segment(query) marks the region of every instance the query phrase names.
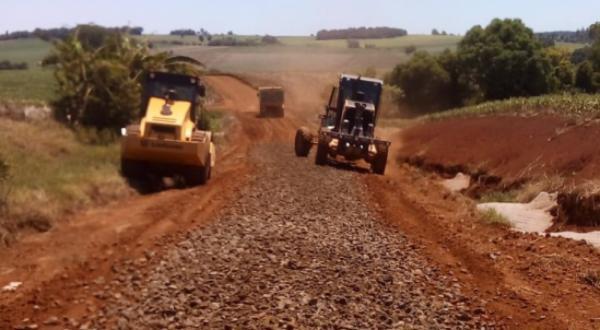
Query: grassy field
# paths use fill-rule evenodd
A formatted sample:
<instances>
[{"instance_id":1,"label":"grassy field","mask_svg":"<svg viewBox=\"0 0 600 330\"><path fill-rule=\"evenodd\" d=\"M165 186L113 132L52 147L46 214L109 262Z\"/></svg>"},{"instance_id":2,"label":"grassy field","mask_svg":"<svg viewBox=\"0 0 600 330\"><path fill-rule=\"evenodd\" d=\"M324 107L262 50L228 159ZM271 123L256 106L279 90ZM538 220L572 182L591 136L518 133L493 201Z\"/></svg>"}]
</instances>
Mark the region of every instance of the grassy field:
<instances>
[{"instance_id":1,"label":"grassy field","mask_svg":"<svg viewBox=\"0 0 600 330\"><path fill-rule=\"evenodd\" d=\"M345 40L316 41L314 37L279 36L282 45L272 46L238 47L206 47L197 45L199 41L196 37L189 36L185 37L161 35L146 35L138 38L157 43L161 49L169 49L177 53L197 58L213 69L232 72L267 72L290 71L323 72L339 72L343 71L358 73L372 67L382 74L401 62L405 61L410 57L404 53L405 47L412 46L432 52L438 52L448 48L454 48L461 37L413 35L399 38L361 40L361 45L370 44L375 45L375 49L348 49ZM0 60L8 60L14 62L28 62L29 70L0 71L0 100L26 100L46 102L54 96L54 82L51 68L46 69L40 68L40 61L50 52L51 44L37 39L23 39L19 40L0 41ZM259 38L261 36L235 36L242 39ZM173 45L172 42L182 42L189 45Z\"/></svg>"},{"instance_id":2,"label":"grassy field","mask_svg":"<svg viewBox=\"0 0 600 330\"><path fill-rule=\"evenodd\" d=\"M38 39L24 39L18 40L0 41L0 61L4 60L8 60L12 62L26 62L29 66L29 70L14 70L0 71L0 100L24 100L47 101L53 97L54 83L52 69L44 69L40 67L40 61L50 52L51 44Z\"/></svg>"},{"instance_id":3,"label":"grassy field","mask_svg":"<svg viewBox=\"0 0 600 330\"><path fill-rule=\"evenodd\" d=\"M461 39L459 36L442 36L420 35L410 35L402 37L379 39L359 39L362 48L366 45L372 45L377 48L394 49L404 49L410 46L414 46L418 49L428 50L433 52L445 50L447 48L454 49ZM317 40L312 37L283 36L278 38L283 45L301 47L322 47L347 48L347 44L346 40Z\"/></svg>"},{"instance_id":4,"label":"grassy field","mask_svg":"<svg viewBox=\"0 0 600 330\"><path fill-rule=\"evenodd\" d=\"M430 115L424 118L435 120L454 117L468 117L494 115L509 114L532 115L538 114L544 112L569 117L585 119L595 119L600 117L600 94L554 94L525 98L514 98L498 101L486 102L478 105L451 110Z\"/></svg>"},{"instance_id":5,"label":"grassy field","mask_svg":"<svg viewBox=\"0 0 600 330\"><path fill-rule=\"evenodd\" d=\"M8 212L3 217L0 213L0 246L16 229L31 228L42 230L49 228L54 220L72 211L85 207L104 203L115 198L129 194L130 190L119 174L119 146L114 143L106 145L90 145L79 142L74 132L53 121L33 122L16 121L0 118L0 157L8 163L10 177L8 183L10 190L8 197Z\"/></svg>"}]
</instances>

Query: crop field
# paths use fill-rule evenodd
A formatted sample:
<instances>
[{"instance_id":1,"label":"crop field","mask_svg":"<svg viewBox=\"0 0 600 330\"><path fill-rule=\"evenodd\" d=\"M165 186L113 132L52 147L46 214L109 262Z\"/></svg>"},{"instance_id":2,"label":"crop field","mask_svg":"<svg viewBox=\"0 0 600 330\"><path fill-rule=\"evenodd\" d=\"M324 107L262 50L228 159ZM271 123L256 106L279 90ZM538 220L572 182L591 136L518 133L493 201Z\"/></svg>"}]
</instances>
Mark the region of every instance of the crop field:
<instances>
[{"instance_id":1,"label":"crop field","mask_svg":"<svg viewBox=\"0 0 600 330\"><path fill-rule=\"evenodd\" d=\"M600 95L596 94L555 94L535 97L523 98L514 98L506 100L488 102L473 106L455 109L427 116L427 118L434 120L455 117L469 117L511 114L533 115L541 112L545 112L567 117L582 118L597 118L600 113Z\"/></svg>"},{"instance_id":2,"label":"crop field","mask_svg":"<svg viewBox=\"0 0 600 330\"><path fill-rule=\"evenodd\" d=\"M282 44L275 46L247 47L207 47L189 46L173 47L172 50L176 53L196 58L210 68L230 72L279 72L283 71L306 72L343 72L359 73L363 72L368 68L374 68L381 74L391 70L394 66L407 60L411 56L406 54L405 47L414 46L419 50L425 50L433 53L455 48L460 37L407 36L399 38L370 40L361 40L361 45L374 44L375 48L348 49L345 40L339 40L317 41L309 37L280 37Z\"/></svg>"},{"instance_id":3,"label":"crop field","mask_svg":"<svg viewBox=\"0 0 600 330\"><path fill-rule=\"evenodd\" d=\"M26 62L29 67L27 70L12 70L0 71L0 99L4 99L42 101L47 101L53 96L53 83L52 70L41 68L40 62L49 52L51 45L48 43L38 39L25 39L19 40L0 41L0 61L7 60L13 62Z\"/></svg>"},{"instance_id":4,"label":"crop field","mask_svg":"<svg viewBox=\"0 0 600 330\"><path fill-rule=\"evenodd\" d=\"M336 40L318 41L311 37L286 36L278 37L282 44L275 46L234 47L207 47L197 45L199 39L189 36L184 37L163 35L143 35L140 39L157 43L158 48L172 50L176 53L196 58L206 64L209 68L221 71L238 73L247 72L303 72L336 73L342 72L361 73L371 67L381 76L398 64L410 58L404 51L407 46L414 46L419 50L438 52L455 47L461 37L413 35L397 38L360 40L362 48L367 44L375 45L375 48L348 49L345 40ZM26 62L30 67L26 70L0 71L0 99L36 101L46 102L52 98L54 89L52 73L52 69L41 68L40 63L50 50L52 44L36 39L22 39L20 40L0 41L0 61L7 60L14 62ZM259 36L235 36L242 39L259 38ZM173 42L181 42L185 45L174 45Z\"/></svg>"}]
</instances>

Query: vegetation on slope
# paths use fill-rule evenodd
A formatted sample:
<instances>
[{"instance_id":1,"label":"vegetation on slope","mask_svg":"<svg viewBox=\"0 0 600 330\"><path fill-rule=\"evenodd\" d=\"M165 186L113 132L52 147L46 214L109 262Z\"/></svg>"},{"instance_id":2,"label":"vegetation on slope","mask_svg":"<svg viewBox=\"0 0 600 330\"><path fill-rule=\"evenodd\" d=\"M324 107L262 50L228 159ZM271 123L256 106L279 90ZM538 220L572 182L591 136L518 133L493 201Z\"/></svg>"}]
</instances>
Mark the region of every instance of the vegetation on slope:
<instances>
[{"instance_id":1,"label":"vegetation on slope","mask_svg":"<svg viewBox=\"0 0 600 330\"><path fill-rule=\"evenodd\" d=\"M30 228L40 231L48 230L55 219L77 209L104 203L115 198L129 194L129 189L120 176L118 171L119 157L119 146L114 143L92 145L80 142L75 131L69 129L53 121L30 122L0 119L0 165L3 169L0 181L0 212L0 245L10 242L18 230Z\"/></svg>"},{"instance_id":2,"label":"vegetation on slope","mask_svg":"<svg viewBox=\"0 0 600 330\"><path fill-rule=\"evenodd\" d=\"M573 94L566 93L564 94L557 94L545 95L534 97L521 97L487 102L472 106L452 109L448 111L431 114L425 118L435 120L456 117L468 117L494 115L504 114L533 115L541 113L555 114L562 116L585 119L595 119L600 117L600 95L579 93Z\"/></svg>"},{"instance_id":3,"label":"vegetation on slope","mask_svg":"<svg viewBox=\"0 0 600 330\"><path fill-rule=\"evenodd\" d=\"M577 56L572 56L570 51L563 47L545 47L530 29L518 19L495 19L485 28L478 26L473 27L460 42L455 53L449 50L437 55L419 51L409 62L398 65L387 77L388 82L401 88L405 96L402 101L417 112L426 113L493 100L500 100L515 97L526 97L563 92L581 91L591 93L600 92L600 32L600 25L592 25L589 36L597 41L588 52L578 52Z\"/></svg>"}]
</instances>

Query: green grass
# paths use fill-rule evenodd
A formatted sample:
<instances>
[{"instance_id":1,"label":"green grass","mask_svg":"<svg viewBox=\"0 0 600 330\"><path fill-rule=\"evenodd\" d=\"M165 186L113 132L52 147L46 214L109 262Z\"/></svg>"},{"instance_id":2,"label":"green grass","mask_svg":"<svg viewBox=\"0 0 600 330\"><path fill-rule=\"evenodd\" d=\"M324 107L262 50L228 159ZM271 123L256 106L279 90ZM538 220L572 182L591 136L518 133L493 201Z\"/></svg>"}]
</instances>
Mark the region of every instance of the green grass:
<instances>
[{"instance_id":1,"label":"green grass","mask_svg":"<svg viewBox=\"0 0 600 330\"><path fill-rule=\"evenodd\" d=\"M541 96L525 98L525 97L483 103L478 105L455 109L426 116L426 119L434 120L457 117L469 117L484 116L506 114L535 115L541 112L576 118L596 118L600 117L600 94L553 94Z\"/></svg>"},{"instance_id":2,"label":"green grass","mask_svg":"<svg viewBox=\"0 0 600 330\"><path fill-rule=\"evenodd\" d=\"M516 202L517 196L517 191L492 191L482 195L479 199L479 203L509 203Z\"/></svg>"},{"instance_id":3,"label":"green grass","mask_svg":"<svg viewBox=\"0 0 600 330\"><path fill-rule=\"evenodd\" d=\"M54 81L52 69L43 69L40 65L41 60L50 52L51 44L38 39L21 39L17 40L0 41L0 61L4 60L8 60L12 62L26 62L29 66L29 70L14 70L0 71L0 100L19 100L48 101L53 97L54 89Z\"/></svg>"},{"instance_id":4,"label":"green grass","mask_svg":"<svg viewBox=\"0 0 600 330\"><path fill-rule=\"evenodd\" d=\"M481 222L488 225L501 227L508 228L512 227L511 223L508 220L508 219L494 209L487 209L489 210L482 211L480 212L480 216Z\"/></svg>"},{"instance_id":5,"label":"green grass","mask_svg":"<svg viewBox=\"0 0 600 330\"><path fill-rule=\"evenodd\" d=\"M414 46L418 49L433 51L441 51L447 48L454 49L462 37L458 36L442 36L420 35L410 35L402 37L377 39L359 39L362 47L366 44L371 44L378 48L393 49L403 49L409 46ZM347 43L345 39L333 40L318 40L314 37L306 36L277 36L281 46L320 48L347 48ZM182 38L178 36L164 35L142 35L140 39L156 43L164 43L181 42L187 44L196 44L200 41L194 36L185 36ZM234 37L240 40L255 39L259 39L263 36L255 35L236 35Z\"/></svg>"},{"instance_id":6,"label":"green grass","mask_svg":"<svg viewBox=\"0 0 600 330\"><path fill-rule=\"evenodd\" d=\"M462 37L456 36L441 36L419 35L410 35L402 37L378 39L359 39L362 48L367 44L373 45L377 48L392 49L403 49L409 46L414 46L421 50L427 50L432 52L441 51L448 48L454 49ZM313 37L295 36L283 36L278 38L282 44L287 46L308 47L320 47L343 48L347 48L347 44L346 40L317 40Z\"/></svg>"},{"instance_id":7,"label":"green grass","mask_svg":"<svg viewBox=\"0 0 600 330\"><path fill-rule=\"evenodd\" d=\"M556 44L556 48L557 47L566 49L570 51L574 51L580 48L587 46L587 44L583 43L579 43L561 42L557 42Z\"/></svg>"},{"instance_id":8,"label":"green grass","mask_svg":"<svg viewBox=\"0 0 600 330\"><path fill-rule=\"evenodd\" d=\"M127 185L119 174L119 145L115 143L104 145L89 145L78 142L74 132L53 121L23 122L0 118L0 156L7 161L9 168L11 194L9 196L9 224L5 223L5 227L19 227L31 220L32 217L45 219L51 221L67 212L83 207L97 204L128 193Z\"/></svg>"}]
</instances>

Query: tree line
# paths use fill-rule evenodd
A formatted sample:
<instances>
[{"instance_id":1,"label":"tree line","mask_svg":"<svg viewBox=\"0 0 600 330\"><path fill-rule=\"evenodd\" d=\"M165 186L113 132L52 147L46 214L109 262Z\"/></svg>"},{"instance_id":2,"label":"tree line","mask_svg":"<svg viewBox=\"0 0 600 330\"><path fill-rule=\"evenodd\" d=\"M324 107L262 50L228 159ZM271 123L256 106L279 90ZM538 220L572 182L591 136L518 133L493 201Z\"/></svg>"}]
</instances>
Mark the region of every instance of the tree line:
<instances>
[{"instance_id":1,"label":"tree line","mask_svg":"<svg viewBox=\"0 0 600 330\"><path fill-rule=\"evenodd\" d=\"M7 61L9 60L3 60L5 61L0 61L0 70L27 70L29 65L25 62L18 62L18 63Z\"/></svg>"},{"instance_id":2,"label":"tree line","mask_svg":"<svg viewBox=\"0 0 600 330\"><path fill-rule=\"evenodd\" d=\"M39 38L46 41L55 40L64 40L74 31L84 25L79 25L74 28L65 28L67 27L45 29L37 28L32 31L16 31L12 32L6 31L6 33L0 36L0 41L5 40L9 40L33 38ZM132 27L125 26L121 27L104 28L111 31L130 34L131 35L142 35L144 29L141 27Z\"/></svg>"},{"instance_id":3,"label":"tree line","mask_svg":"<svg viewBox=\"0 0 600 330\"><path fill-rule=\"evenodd\" d=\"M555 42L584 43L589 43L593 41L590 37L590 33L589 28L585 28L574 31L557 31L536 33L536 36L545 42Z\"/></svg>"},{"instance_id":4,"label":"tree line","mask_svg":"<svg viewBox=\"0 0 600 330\"><path fill-rule=\"evenodd\" d=\"M407 30L398 28L384 27L361 27L357 28L338 29L330 30L321 30L317 32L316 37L317 40L352 39L375 39L399 37L407 35Z\"/></svg>"},{"instance_id":5,"label":"tree line","mask_svg":"<svg viewBox=\"0 0 600 330\"><path fill-rule=\"evenodd\" d=\"M546 47L522 21L517 19L495 19L486 27L476 26L469 30L455 51L447 50L437 56L421 51L416 52L408 62L397 66L386 78L387 82L400 88L403 93L402 102L420 112L430 112L479 103L484 101L504 99L512 97L531 96L560 92L583 92L594 93L600 91L600 24L594 24L588 30L588 37L595 42L588 49L577 52L577 62L574 58L576 54L563 48Z\"/></svg>"}]
</instances>

